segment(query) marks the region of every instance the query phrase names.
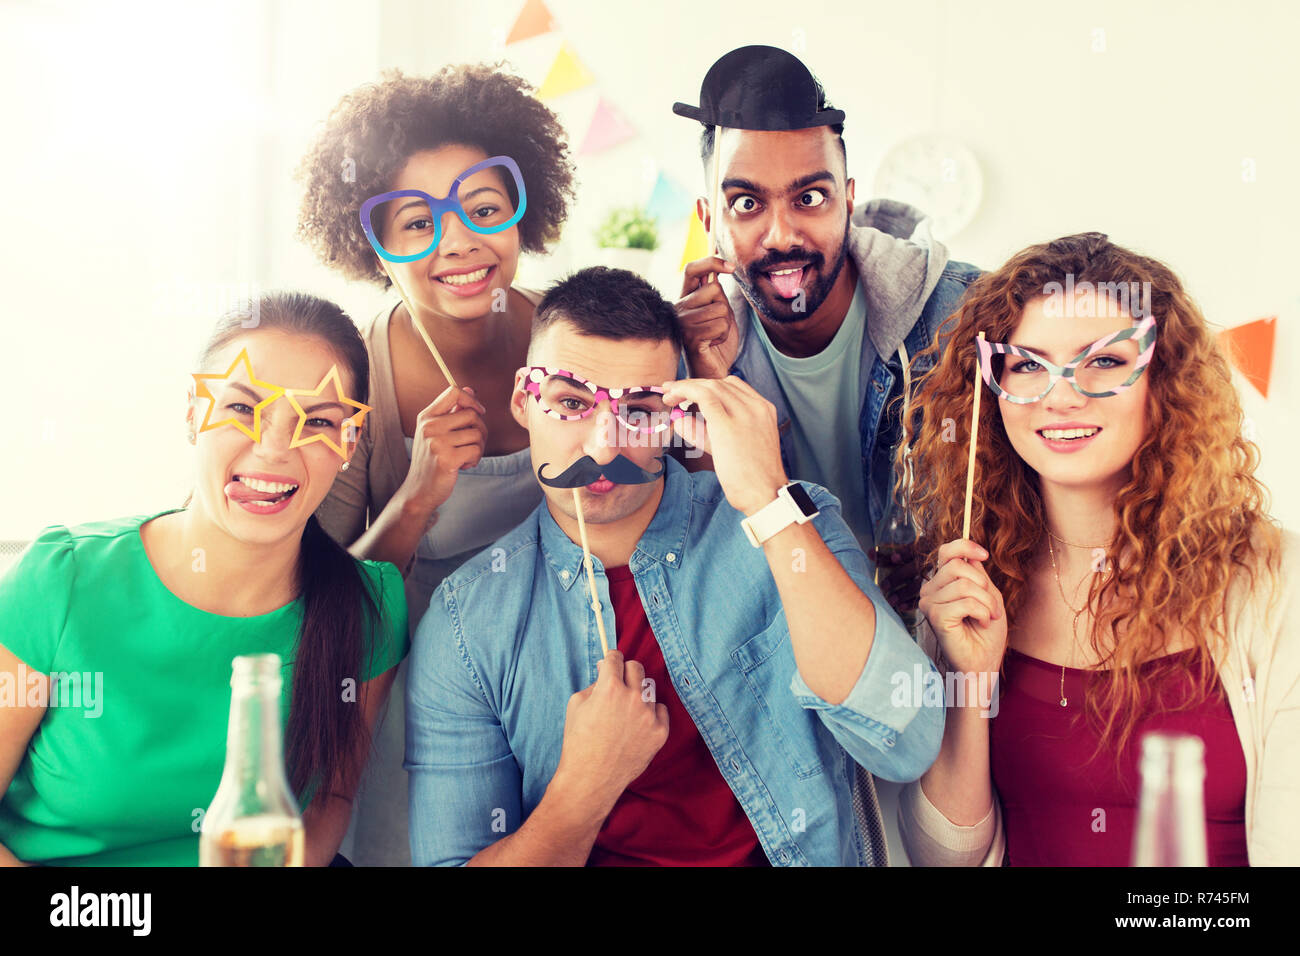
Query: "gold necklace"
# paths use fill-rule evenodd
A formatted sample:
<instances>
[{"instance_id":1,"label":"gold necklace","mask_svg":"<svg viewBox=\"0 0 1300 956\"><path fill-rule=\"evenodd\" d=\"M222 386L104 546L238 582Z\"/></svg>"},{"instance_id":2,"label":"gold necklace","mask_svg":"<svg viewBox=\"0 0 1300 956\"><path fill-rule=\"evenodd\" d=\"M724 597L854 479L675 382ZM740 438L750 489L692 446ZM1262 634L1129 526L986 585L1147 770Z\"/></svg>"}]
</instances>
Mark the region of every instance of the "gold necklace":
<instances>
[{"instance_id":1,"label":"gold necklace","mask_svg":"<svg viewBox=\"0 0 1300 956\"><path fill-rule=\"evenodd\" d=\"M1096 550L1099 548L1107 548L1108 546L1099 545L1097 546L1092 546L1075 544L1064 539L1050 531L1049 527L1046 532L1052 537L1064 544L1074 547L1086 550Z\"/></svg>"},{"instance_id":2,"label":"gold necklace","mask_svg":"<svg viewBox=\"0 0 1300 956\"><path fill-rule=\"evenodd\" d=\"M1066 597L1063 588L1052 545L1051 538L1062 540L1048 530L1049 538L1049 552L1058 589L1064 603L1074 614L1072 622L1072 632L1073 642L1071 646L1071 652L1078 641L1077 625L1080 617L1087 608L1087 601L1082 608L1075 609ZM1064 680L1066 667L1063 663L1061 670L1059 691L1060 695L1059 703L1062 708L1068 706L1068 700L1064 693Z\"/></svg>"}]
</instances>

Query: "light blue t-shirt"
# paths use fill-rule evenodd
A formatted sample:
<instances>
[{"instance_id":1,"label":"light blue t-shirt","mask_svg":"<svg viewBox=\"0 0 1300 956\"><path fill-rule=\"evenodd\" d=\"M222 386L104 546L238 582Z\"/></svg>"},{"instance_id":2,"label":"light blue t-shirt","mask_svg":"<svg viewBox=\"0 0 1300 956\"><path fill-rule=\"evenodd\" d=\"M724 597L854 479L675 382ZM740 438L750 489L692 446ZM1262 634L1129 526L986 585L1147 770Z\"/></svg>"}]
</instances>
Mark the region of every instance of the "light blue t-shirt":
<instances>
[{"instance_id":1,"label":"light blue t-shirt","mask_svg":"<svg viewBox=\"0 0 1300 956\"><path fill-rule=\"evenodd\" d=\"M784 355L772 343L751 306L750 325L767 353L795 423L791 433L793 457L791 479L819 483L841 500L843 516L865 552L875 541L864 490L859 420L863 396L860 379L861 352L866 323L866 299L859 281L845 318L831 342L819 353L803 359Z\"/></svg>"}]
</instances>

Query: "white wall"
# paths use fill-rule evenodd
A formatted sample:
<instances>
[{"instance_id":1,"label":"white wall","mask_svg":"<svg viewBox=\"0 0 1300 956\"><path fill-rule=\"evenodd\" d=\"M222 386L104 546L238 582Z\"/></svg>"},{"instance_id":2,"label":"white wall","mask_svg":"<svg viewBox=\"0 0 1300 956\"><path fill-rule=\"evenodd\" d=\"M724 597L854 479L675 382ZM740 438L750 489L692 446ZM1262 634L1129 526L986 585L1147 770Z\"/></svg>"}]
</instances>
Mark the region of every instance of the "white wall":
<instances>
[{"instance_id":1,"label":"white wall","mask_svg":"<svg viewBox=\"0 0 1300 956\"><path fill-rule=\"evenodd\" d=\"M848 117L845 139L860 198L868 194L884 150L913 133L940 132L963 140L980 160L985 178L984 203L974 223L948 242L953 256L990 268L1030 242L1093 228L1169 263L1183 276L1213 322L1227 327L1267 315L1280 316L1273 392L1266 403L1243 381L1243 399L1256 427L1276 515L1300 528L1300 498L1292 489L1300 458L1284 412L1300 407L1293 369L1300 354L1290 224L1300 210L1300 135L1295 99L1300 73L1291 47L1300 14L1288 3L1099 2L1055 5L1025 2L847 2L797 7L775 0L633 4L552 0L561 33L503 48L502 40L522 2L434 3L417 0L243 1L217 4L18 2L0 5L0 79L3 83L5 230L0 237L0 279L4 280L0 396L11 420L0 484L0 539L29 537L43 526L162 509L184 497L189 466L181 419L192 353L221 305L248 287L301 287L334 298L362 321L383 301L370 288L344 282L316 263L292 235L299 192L290 175L317 124L342 93L393 65L413 72L503 56L539 84L562 39L569 42L598 82L555 103L577 147L599 90L639 128L637 140L579 163L580 199L554 255L524 264L523 279L538 282L594 261L594 222L611 206L644 201L656 169L698 189L697 125L671 114L673 100L697 102L702 75L717 55L747 42L797 47ZM657 257L655 277L672 294L685 231L679 227ZM1243 160L1253 160L1257 177L1243 182Z\"/></svg>"}]
</instances>

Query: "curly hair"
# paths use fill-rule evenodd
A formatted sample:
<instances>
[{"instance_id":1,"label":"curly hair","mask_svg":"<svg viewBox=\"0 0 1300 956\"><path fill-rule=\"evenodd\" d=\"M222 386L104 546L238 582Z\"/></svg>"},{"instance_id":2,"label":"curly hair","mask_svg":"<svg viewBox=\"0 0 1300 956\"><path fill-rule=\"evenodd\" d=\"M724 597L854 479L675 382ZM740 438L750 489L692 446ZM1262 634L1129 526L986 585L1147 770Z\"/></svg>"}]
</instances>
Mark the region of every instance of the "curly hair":
<instances>
[{"instance_id":1,"label":"curly hair","mask_svg":"<svg viewBox=\"0 0 1300 956\"><path fill-rule=\"evenodd\" d=\"M1147 431L1131 461L1131 473L1115 496L1116 538L1103 573L1093 575L1087 605L1095 618L1089 641L1107 670L1086 683L1085 711L1101 742L1121 754L1142 715L1136 667L1161 657L1168 637L1181 628L1196 642L1192 695L1178 710L1194 707L1215 692L1218 678L1212 655L1226 646L1229 593L1238 569L1245 570L1253 587L1261 561L1267 561L1276 599L1281 529L1268 515L1268 491L1254 476L1260 452L1241 435L1242 411L1227 364L1202 315L1174 273L1163 264L1115 245L1101 233L1084 233L1029 247L974 283L933 344L913 359L912 370L930 367L919 379L894 464L900 496L905 473L914 475L907 497L920 534L916 548L923 567L933 570L940 545L961 537L969 436L952 442L952 422L969 427L979 331L991 341L1008 342L1028 302L1046 294L1049 283L1117 283L1150 283L1150 306L1159 334L1148 371ZM985 569L1003 597L1009 622L1023 606L1046 521L1038 477L1013 448L994 403L983 402L977 429L976 488L972 503L971 536L991 554ZM1153 664L1151 687L1175 676L1174 662ZM908 468L905 452L910 444L913 462Z\"/></svg>"},{"instance_id":2,"label":"curly hair","mask_svg":"<svg viewBox=\"0 0 1300 956\"><path fill-rule=\"evenodd\" d=\"M414 153L453 144L479 147L489 155L509 155L518 164L528 191L528 210L517 226L523 251L541 252L558 237L573 195L573 172L563 129L555 114L533 96L527 82L487 64L447 66L428 78L407 76L396 70L384 72L382 82L365 85L345 95L331 113L295 175L306 186L299 210L297 233L324 263L353 279L370 280L387 289L392 283L376 265L374 253L359 225L358 212L365 199L390 189L394 178Z\"/></svg>"}]
</instances>

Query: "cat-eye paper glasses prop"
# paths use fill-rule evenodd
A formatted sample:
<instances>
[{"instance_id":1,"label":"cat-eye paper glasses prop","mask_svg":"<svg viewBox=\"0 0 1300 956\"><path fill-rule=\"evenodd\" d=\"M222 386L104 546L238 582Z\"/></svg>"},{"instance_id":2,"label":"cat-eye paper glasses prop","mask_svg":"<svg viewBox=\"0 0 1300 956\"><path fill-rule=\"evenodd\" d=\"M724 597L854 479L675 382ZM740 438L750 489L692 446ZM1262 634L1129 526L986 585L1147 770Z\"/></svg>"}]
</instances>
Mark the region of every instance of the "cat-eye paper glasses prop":
<instances>
[{"instance_id":1,"label":"cat-eye paper glasses prop","mask_svg":"<svg viewBox=\"0 0 1300 956\"><path fill-rule=\"evenodd\" d=\"M1088 398L1105 398L1117 395L1134 385L1152 363L1157 336L1155 315L1147 315L1130 326L1097 339L1064 365L1057 365L1044 356L1021 346L986 341L983 330L977 336L977 356L962 538L969 538L969 531L981 390L980 377L999 398L1014 404L1031 404L1044 399L1063 378L1080 394ZM1132 339L1134 346L1124 345Z\"/></svg>"},{"instance_id":2,"label":"cat-eye paper glasses prop","mask_svg":"<svg viewBox=\"0 0 1300 956\"><path fill-rule=\"evenodd\" d=\"M320 441L346 461L350 458L349 444L354 444L370 406L345 396L337 365L333 365L314 389L289 388L257 379L245 350L241 351L225 373L193 373L196 399L203 399L209 403L197 432L204 432L227 426L234 427L254 442L262 441L262 413L281 397L285 398L298 417L289 446L296 449ZM353 410L340 421L338 415Z\"/></svg>"},{"instance_id":3,"label":"cat-eye paper glasses prop","mask_svg":"<svg viewBox=\"0 0 1300 956\"><path fill-rule=\"evenodd\" d=\"M447 197L436 197L417 189L394 190L371 197L362 204L360 214L362 228L375 253L387 262L396 263L414 262L430 255L441 241L443 216L450 211L471 231L485 235L499 233L515 225L523 216L527 204L525 187L519 167L511 157L502 155L491 157L466 169L454 179ZM456 388L456 382L422 323L418 321L395 270L388 270L388 275L412 318L412 322L450 385ZM513 182L517 203L509 194L509 186Z\"/></svg>"},{"instance_id":4,"label":"cat-eye paper glasses prop","mask_svg":"<svg viewBox=\"0 0 1300 956\"><path fill-rule=\"evenodd\" d=\"M1002 343L984 342L982 333L977 344L980 374L994 393L1012 404L1029 404L1042 400L1063 377L1083 396L1091 398L1111 397L1133 386L1151 363L1157 335L1154 315L1149 315L1129 327L1107 335L1090 344L1064 365L1057 365L1041 355L1024 347ZM1135 341L1137 354L1134 359L1132 346L1121 346L1130 339Z\"/></svg>"}]
</instances>

